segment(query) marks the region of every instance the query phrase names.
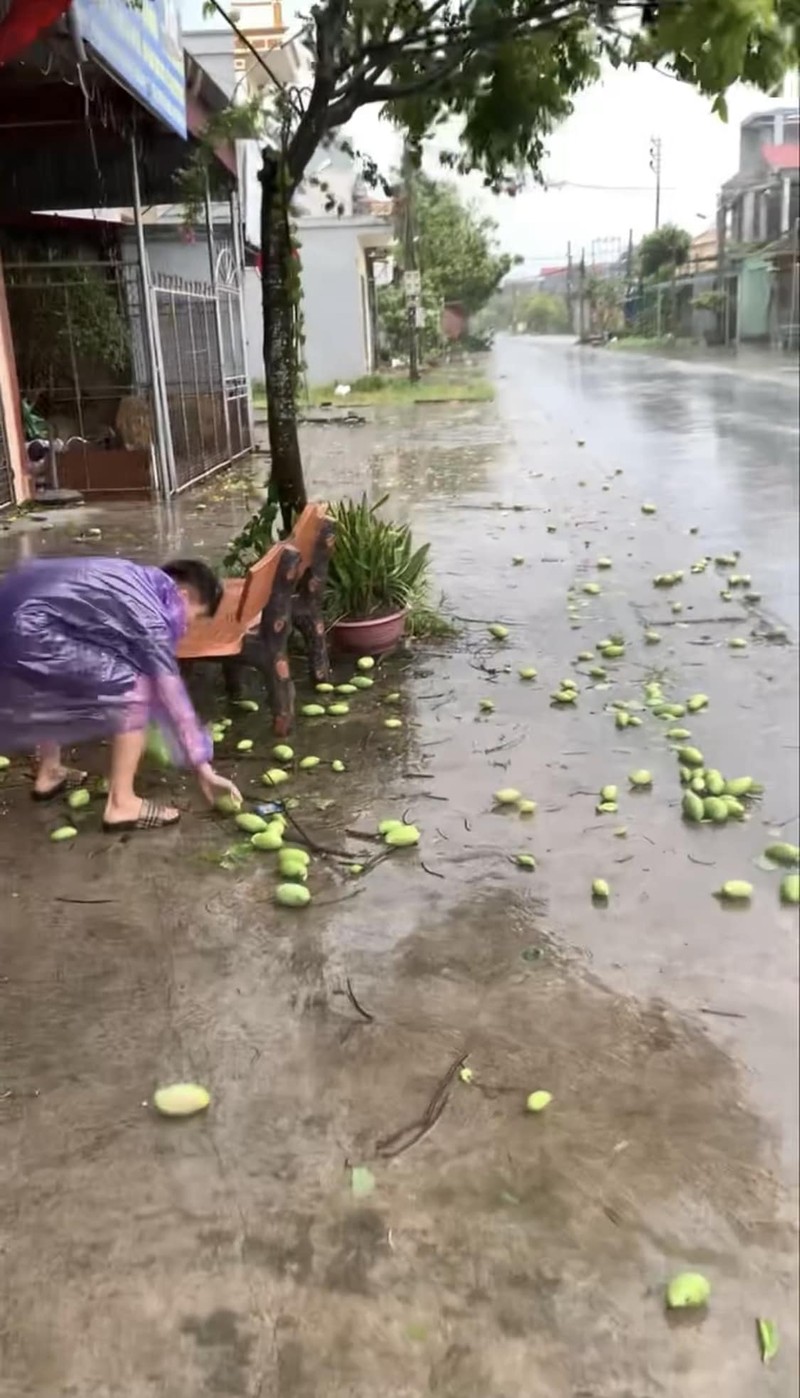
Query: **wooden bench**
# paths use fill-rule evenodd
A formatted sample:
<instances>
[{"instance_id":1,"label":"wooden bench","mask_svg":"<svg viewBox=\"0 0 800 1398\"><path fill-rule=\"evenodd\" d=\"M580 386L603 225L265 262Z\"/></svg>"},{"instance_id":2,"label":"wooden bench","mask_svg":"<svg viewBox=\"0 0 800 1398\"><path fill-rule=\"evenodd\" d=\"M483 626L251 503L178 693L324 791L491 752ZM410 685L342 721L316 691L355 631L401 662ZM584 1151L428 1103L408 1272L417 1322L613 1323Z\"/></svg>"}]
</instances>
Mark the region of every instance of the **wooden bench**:
<instances>
[{"instance_id":1,"label":"wooden bench","mask_svg":"<svg viewBox=\"0 0 800 1398\"><path fill-rule=\"evenodd\" d=\"M176 658L184 664L202 660L221 660L227 693L234 699L240 696L240 667L249 661L260 669L265 679L276 734L283 736L291 730L294 711L294 695L287 652L291 623L292 594L299 579L301 564L299 551L286 542L277 544L240 579L225 580L223 598L214 617L193 622L178 645Z\"/></svg>"},{"instance_id":2,"label":"wooden bench","mask_svg":"<svg viewBox=\"0 0 800 1398\"><path fill-rule=\"evenodd\" d=\"M288 656L288 644L293 625L301 632L307 649L311 683L328 683L330 676L322 604L335 529L322 504L305 507L290 538L277 544L242 577L225 579L223 597L215 617L194 622L178 645L177 658L184 664L202 660L221 661L226 692L233 701L241 697L241 674L244 664L254 664L264 674L276 735L285 736L291 729L294 713L294 693Z\"/></svg>"}]
</instances>

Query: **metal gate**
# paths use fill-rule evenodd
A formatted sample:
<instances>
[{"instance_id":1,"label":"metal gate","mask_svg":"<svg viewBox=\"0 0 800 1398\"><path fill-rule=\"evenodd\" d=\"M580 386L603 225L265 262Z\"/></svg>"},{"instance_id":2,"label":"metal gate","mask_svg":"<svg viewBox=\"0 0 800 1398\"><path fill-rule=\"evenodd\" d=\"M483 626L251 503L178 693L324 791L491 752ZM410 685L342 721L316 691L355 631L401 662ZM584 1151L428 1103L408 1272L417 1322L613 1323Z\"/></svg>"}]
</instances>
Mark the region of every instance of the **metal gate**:
<instances>
[{"instance_id":1,"label":"metal gate","mask_svg":"<svg viewBox=\"0 0 800 1398\"><path fill-rule=\"evenodd\" d=\"M162 383L162 396L169 436L168 453L174 466L174 489L176 493L252 449L253 441L240 300L241 288L233 257L226 248L219 255L216 265L216 286L159 273L152 280L157 359Z\"/></svg>"}]
</instances>

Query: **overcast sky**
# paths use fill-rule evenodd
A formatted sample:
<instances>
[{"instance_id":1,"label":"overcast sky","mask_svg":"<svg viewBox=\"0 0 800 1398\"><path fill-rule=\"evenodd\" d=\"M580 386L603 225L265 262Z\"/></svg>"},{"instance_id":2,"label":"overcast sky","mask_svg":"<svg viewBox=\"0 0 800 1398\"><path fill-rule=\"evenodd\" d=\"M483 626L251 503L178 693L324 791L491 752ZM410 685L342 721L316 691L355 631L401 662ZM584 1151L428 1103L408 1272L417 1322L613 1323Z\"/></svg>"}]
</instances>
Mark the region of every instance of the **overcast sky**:
<instances>
[{"instance_id":1,"label":"overcast sky","mask_svg":"<svg viewBox=\"0 0 800 1398\"><path fill-rule=\"evenodd\" d=\"M574 115L554 134L544 172L549 183L567 182L566 188L528 188L514 199L486 194L477 176L459 182L497 220L499 240L505 250L526 259L519 273L565 262L568 241L577 259L585 247L588 262L593 250L598 261L625 248L631 229L635 240L654 226L655 182L648 167L650 135L662 136L662 222L677 222L695 235L714 220L718 187L738 166L738 123L751 112L783 104L743 86L729 93L729 120L726 125L710 111L710 103L682 84L649 68L634 72L610 71L604 81L577 96ZM352 124L355 143L390 173L397 164L399 145L396 133L370 110L360 113ZM203 0L183 0L184 28L198 27ZM284 14L290 24L295 5L284 0ZM783 99L784 104L796 100L796 85ZM429 164L432 174L438 169L435 151Z\"/></svg>"}]
</instances>

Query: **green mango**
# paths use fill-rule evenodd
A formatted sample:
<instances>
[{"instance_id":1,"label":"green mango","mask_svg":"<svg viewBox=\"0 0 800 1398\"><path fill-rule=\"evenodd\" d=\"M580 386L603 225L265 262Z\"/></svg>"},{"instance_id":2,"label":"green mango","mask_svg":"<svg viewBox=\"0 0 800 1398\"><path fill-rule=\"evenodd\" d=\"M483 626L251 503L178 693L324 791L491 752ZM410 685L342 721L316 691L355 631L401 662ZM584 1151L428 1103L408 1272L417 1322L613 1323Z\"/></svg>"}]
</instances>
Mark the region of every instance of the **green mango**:
<instances>
[{"instance_id":1,"label":"green mango","mask_svg":"<svg viewBox=\"0 0 800 1398\"><path fill-rule=\"evenodd\" d=\"M420 831L414 826L401 823L388 831L384 838L386 845L395 848L407 848L418 844L420 839Z\"/></svg>"},{"instance_id":2,"label":"green mango","mask_svg":"<svg viewBox=\"0 0 800 1398\"><path fill-rule=\"evenodd\" d=\"M283 842L283 831L279 823L271 823L266 830L255 833L251 836L251 845L259 851L274 851L280 849Z\"/></svg>"},{"instance_id":3,"label":"green mango","mask_svg":"<svg viewBox=\"0 0 800 1398\"><path fill-rule=\"evenodd\" d=\"M697 1308L706 1305L710 1297L711 1288L709 1283L703 1275L698 1273L687 1272L678 1275L670 1281L666 1293L666 1304L669 1309Z\"/></svg>"},{"instance_id":4,"label":"green mango","mask_svg":"<svg viewBox=\"0 0 800 1398\"><path fill-rule=\"evenodd\" d=\"M795 905L800 904L800 875L794 874L784 876L780 886L780 898L783 903L789 905Z\"/></svg>"},{"instance_id":5,"label":"green mango","mask_svg":"<svg viewBox=\"0 0 800 1398\"><path fill-rule=\"evenodd\" d=\"M740 797L750 793L754 785L752 777L746 776L727 780L725 784L725 793L736 797Z\"/></svg>"},{"instance_id":6,"label":"green mango","mask_svg":"<svg viewBox=\"0 0 800 1398\"><path fill-rule=\"evenodd\" d=\"M708 769L705 774L706 789L712 797L719 797L725 792L725 780L720 772L715 769Z\"/></svg>"},{"instance_id":7,"label":"green mango","mask_svg":"<svg viewBox=\"0 0 800 1398\"><path fill-rule=\"evenodd\" d=\"M706 817L715 823L722 824L728 820L729 814L728 808L724 800L717 796L708 796L704 802L704 812Z\"/></svg>"},{"instance_id":8,"label":"green mango","mask_svg":"<svg viewBox=\"0 0 800 1398\"><path fill-rule=\"evenodd\" d=\"M264 785L270 787L276 787L285 783L290 779L289 774L280 767L275 769L270 769L262 774L261 780Z\"/></svg>"},{"instance_id":9,"label":"green mango","mask_svg":"<svg viewBox=\"0 0 800 1398\"><path fill-rule=\"evenodd\" d=\"M747 901L752 897L753 889L752 885L748 882L743 880L727 880L718 891L717 896L725 901Z\"/></svg>"},{"instance_id":10,"label":"green mango","mask_svg":"<svg viewBox=\"0 0 800 1398\"><path fill-rule=\"evenodd\" d=\"M251 835L263 832L267 830L267 822L257 814L249 812L242 812L235 817L235 822L238 827L247 833Z\"/></svg>"},{"instance_id":11,"label":"green mango","mask_svg":"<svg viewBox=\"0 0 800 1398\"><path fill-rule=\"evenodd\" d=\"M78 833L77 829L70 825L66 824L52 831L49 838L52 842L57 843L68 841L76 837Z\"/></svg>"},{"instance_id":12,"label":"green mango","mask_svg":"<svg viewBox=\"0 0 800 1398\"><path fill-rule=\"evenodd\" d=\"M800 847L790 843L779 842L771 845L764 852L766 857L777 864L790 867L800 865Z\"/></svg>"},{"instance_id":13,"label":"green mango","mask_svg":"<svg viewBox=\"0 0 800 1398\"><path fill-rule=\"evenodd\" d=\"M281 906L288 908L301 908L307 906L311 901L311 895L308 889L301 884L292 882L278 885L275 891L275 901Z\"/></svg>"},{"instance_id":14,"label":"green mango","mask_svg":"<svg viewBox=\"0 0 800 1398\"><path fill-rule=\"evenodd\" d=\"M704 758L702 753L697 749L693 747L683 747L678 750L677 756L681 765L694 768L703 767L704 763Z\"/></svg>"},{"instance_id":15,"label":"green mango","mask_svg":"<svg viewBox=\"0 0 800 1398\"><path fill-rule=\"evenodd\" d=\"M698 822L702 820L704 816L704 803L700 796L691 791L686 791L682 798L682 809L684 817L691 822Z\"/></svg>"}]
</instances>

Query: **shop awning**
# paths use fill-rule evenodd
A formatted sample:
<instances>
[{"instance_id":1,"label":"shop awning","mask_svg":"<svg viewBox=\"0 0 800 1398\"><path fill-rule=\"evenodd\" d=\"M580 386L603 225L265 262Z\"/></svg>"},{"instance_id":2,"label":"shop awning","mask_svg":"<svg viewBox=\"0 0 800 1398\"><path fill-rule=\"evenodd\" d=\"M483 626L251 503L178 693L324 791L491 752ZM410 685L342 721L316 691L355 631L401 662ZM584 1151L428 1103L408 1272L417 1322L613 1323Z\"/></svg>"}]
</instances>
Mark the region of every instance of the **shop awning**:
<instances>
[{"instance_id":1,"label":"shop awning","mask_svg":"<svg viewBox=\"0 0 800 1398\"><path fill-rule=\"evenodd\" d=\"M69 8L71 0L9 0L5 0L5 4L0 3L0 66L13 60L34 42L48 28L64 15Z\"/></svg>"}]
</instances>

